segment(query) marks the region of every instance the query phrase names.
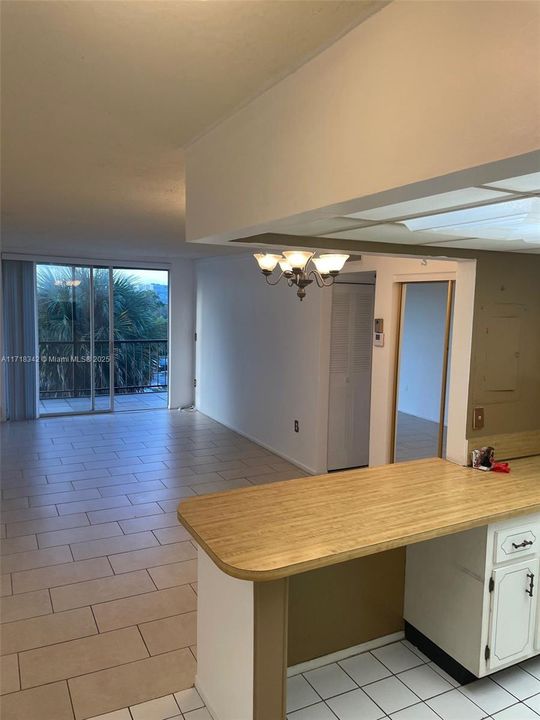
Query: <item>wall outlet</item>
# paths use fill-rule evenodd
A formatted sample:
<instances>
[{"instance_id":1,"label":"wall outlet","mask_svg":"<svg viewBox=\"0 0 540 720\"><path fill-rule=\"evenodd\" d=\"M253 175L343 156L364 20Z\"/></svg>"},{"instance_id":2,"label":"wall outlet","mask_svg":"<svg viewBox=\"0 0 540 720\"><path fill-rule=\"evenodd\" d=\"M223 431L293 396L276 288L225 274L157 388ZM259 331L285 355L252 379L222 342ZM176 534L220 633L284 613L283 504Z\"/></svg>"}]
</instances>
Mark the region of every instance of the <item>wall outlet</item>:
<instances>
[{"instance_id":1,"label":"wall outlet","mask_svg":"<svg viewBox=\"0 0 540 720\"><path fill-rule=\"evenodd\" d=\"M484 428L484 407L476 407L473 411L473 430L479 430Z\"/></svg>"},{"instance_id":2,"label":"wall outlet","mask_svg":"<svg viewBox=\"0 0 540 720\"><path fill-rule=\"evenodd\" d=\"M299 422L298 420L294 420L294 430L297 434L299 431Z\"/></svg>"}]
</instances>

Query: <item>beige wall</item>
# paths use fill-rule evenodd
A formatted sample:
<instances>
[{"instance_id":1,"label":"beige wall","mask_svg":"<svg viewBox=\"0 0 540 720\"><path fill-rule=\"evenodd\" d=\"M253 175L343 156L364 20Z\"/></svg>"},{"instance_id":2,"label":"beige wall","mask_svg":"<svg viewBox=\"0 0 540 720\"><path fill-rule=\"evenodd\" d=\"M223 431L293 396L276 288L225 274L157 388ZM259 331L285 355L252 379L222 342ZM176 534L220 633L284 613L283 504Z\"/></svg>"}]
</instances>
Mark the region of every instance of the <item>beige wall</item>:
<instances>
[{"instance_id":1,"label":"beige wall","mask_svg":"<svg viewBox=\"0 0 540 720\"><path fill-rule=\"evenodd\" d=\"M538 38L540 3L515 1L422 2L397 0L367 20L342 39L187 148L187 239L237 237L265 229L263 224L296 214L438 177L530 152L540 147L540 45ZM485 168L475 171L475 183L491 180Z\"/></svg>"}]
</instances>

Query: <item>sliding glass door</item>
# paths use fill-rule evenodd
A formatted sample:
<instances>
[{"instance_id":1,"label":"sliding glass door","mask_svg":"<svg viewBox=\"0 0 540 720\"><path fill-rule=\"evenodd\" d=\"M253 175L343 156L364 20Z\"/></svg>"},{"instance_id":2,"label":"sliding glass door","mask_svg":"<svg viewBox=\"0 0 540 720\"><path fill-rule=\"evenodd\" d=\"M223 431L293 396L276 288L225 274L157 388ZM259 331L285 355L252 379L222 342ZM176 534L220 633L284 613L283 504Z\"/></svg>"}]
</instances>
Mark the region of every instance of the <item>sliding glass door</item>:
<instances>
[{"instance_id":1,"label":"sliding glass door","mask_svg":"<svg viewBox=\"0 0 540 720\"><path fill-rule=\"evenodd\" d=\"M36 297L39 352L39 415L49 415L163 408L168 407L168 271L91 266L37 263L36 268Z\"/></svg>"},{"instance_id":2,"label":"sliding glass door","mask_svg":"<svg viewBox=\"0 0 540 720\"><path fill-rule=\"evenodd\" d=\"M109 318L110 296L109 268L54 264L36 264L37 327L39 350L39 415L85 413L97 410L110 410L112 405L110 370L111 327Z\"/></svg>"}]
</instances>

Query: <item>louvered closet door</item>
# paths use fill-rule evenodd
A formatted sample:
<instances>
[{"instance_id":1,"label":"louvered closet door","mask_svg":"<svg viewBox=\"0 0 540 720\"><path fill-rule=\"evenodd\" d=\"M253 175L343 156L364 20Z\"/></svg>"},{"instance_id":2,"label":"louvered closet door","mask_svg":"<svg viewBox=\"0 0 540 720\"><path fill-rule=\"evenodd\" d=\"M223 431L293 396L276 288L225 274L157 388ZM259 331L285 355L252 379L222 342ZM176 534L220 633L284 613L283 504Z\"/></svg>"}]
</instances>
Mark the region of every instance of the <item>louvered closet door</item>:
<instances>
[{"instance_id":1,"label":"louvered closet door","mask_svg":"<svg viewBox=\"0 0 540 720\"><path fill-rule=\"evenodd\" d=\"M335 470L367 465L369 461L369 435L374 289L374 285L336 284L333 288L333 298L331 334L328 445L328 470Z\"/></svg>"}]
</instances>

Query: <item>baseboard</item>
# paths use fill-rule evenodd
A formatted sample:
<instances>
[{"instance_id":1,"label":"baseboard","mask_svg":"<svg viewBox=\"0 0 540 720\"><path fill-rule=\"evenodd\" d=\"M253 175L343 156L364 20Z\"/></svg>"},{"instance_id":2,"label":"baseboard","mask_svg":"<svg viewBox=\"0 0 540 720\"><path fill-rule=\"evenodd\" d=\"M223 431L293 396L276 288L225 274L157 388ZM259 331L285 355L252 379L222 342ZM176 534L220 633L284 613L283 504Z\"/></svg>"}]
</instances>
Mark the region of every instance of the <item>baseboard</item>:
<instances>
[{"instance_id":1,"label":"baseboard","mask_svg":"<svg viewBox=\"0 0 540 720\"><path fill-rule=\"evenodd\" d=\"M463 686L478 679L475 675L448 654L426 636L405 620L405 637L439 667Z\"/></svg>"},{"instance_id":2,"label":"baseboard","mask_svg":"<svg viewBox=\"0 0 540 720\"><path fill-rule=\"evenodd\" d=\"M405 635L403 631L399 631L394 633L381 637L317 658L289 667L287 671L288 677L300 674L347 658L403 639Z\"/></svg>"},{"instance_id":3,"label":"baseboard","mask_svg":"<svg viewBox=\"0 0 540 720\"><path fill-rule=\"evenodd\" d=\"M309 467L285 454L281 451L266 443L254 436L248 434L238 428L208 414L196 408L196 411L221 425L267 450L311 475L321 474L316 470Z\"/></svg>"}]
</instances>

